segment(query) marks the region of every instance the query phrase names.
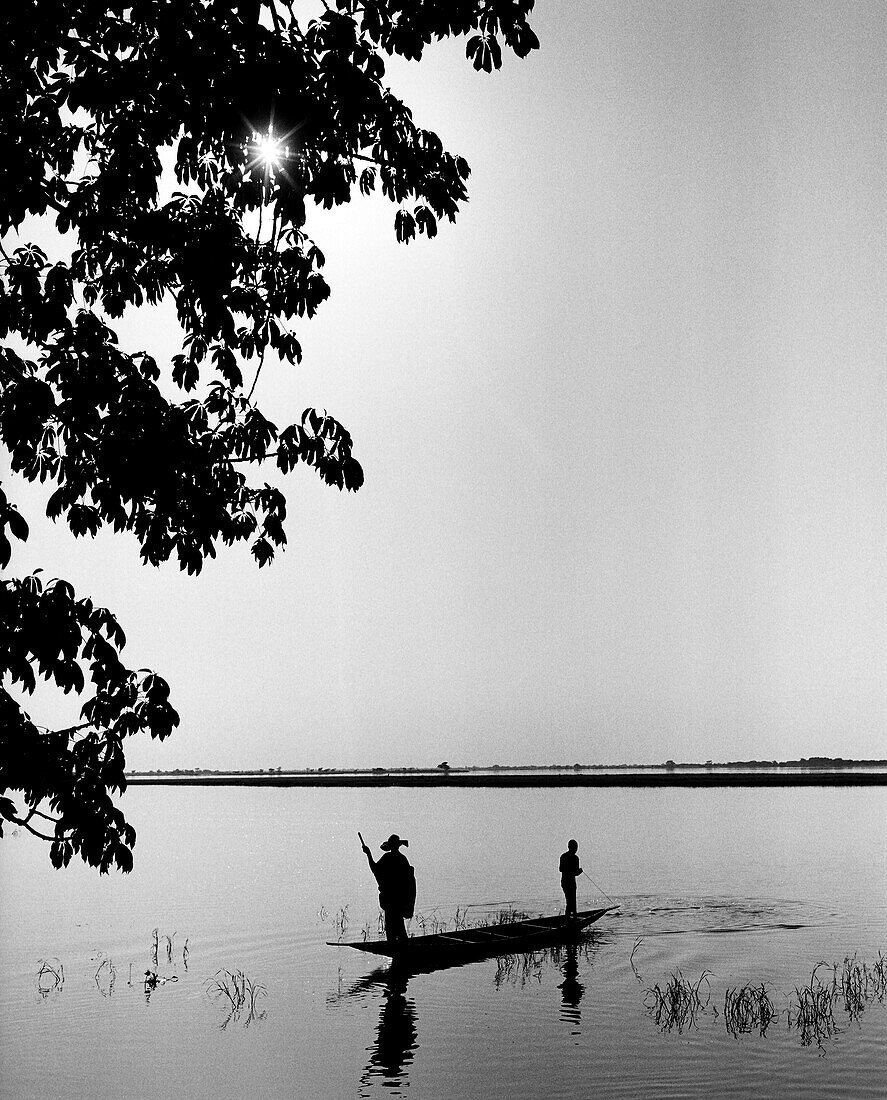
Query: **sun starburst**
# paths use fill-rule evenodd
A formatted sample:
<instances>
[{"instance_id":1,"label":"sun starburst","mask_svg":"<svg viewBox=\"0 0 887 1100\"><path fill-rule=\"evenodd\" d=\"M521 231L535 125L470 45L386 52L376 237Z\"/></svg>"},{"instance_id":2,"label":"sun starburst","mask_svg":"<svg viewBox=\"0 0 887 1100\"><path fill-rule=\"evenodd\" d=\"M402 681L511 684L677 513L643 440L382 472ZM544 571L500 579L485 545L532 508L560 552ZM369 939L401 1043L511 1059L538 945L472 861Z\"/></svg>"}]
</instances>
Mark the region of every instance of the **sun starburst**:
<instances>
[{"instance_id":1,"label":"sun starburst","mask_svg":"<svg viewBox=\"0 0 887 1100\"><path fill-rule=\"evenodd\" d=\"M289 150L282 140L274 136L273 131L267 133L254 135L252 146L257 161L270 171L280 168L289 156Z\"/></svg>"}]
</instances>

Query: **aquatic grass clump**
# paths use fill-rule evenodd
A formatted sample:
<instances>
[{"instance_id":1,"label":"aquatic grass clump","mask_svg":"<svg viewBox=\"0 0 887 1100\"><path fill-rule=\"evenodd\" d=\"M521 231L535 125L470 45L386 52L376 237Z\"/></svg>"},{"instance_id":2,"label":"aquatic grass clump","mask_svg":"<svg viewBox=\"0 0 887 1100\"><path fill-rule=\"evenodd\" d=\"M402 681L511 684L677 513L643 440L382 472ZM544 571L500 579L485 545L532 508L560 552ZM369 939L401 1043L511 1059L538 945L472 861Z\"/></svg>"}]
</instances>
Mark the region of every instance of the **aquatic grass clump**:
<instances>
[{"instance_id":1,"label":"aquatic grass clump","mask_svg":"<svg viewBox=\"0 0 887 1100\"><path fill-rule=\"evenodd\" d=\"M533 915L528 912L516 909L512 906L507 908L501 909L494 913L491 918L487 923L491 925L509 924L530 919Z\"/></svg>"},{"instance_id":2,"label":"aquatic grass clump","mask_svg":"<svg viewBox=\"0 0 887 1100\"><path fill-rule=\"evenodd\" d=\"M158 986L162 986L171 982L178 982L178 975L163 976L155 971L146 970L144 978L144 990L146 1002L149 1002L152 994Z\"/></svg>"},{"instance_id":3,"label":"aquatic grass clump","mask_svg":"<svg viewBox=\"0 0 887 1100\"><path fill-rule=\"evenodd\" d=\"M842 968L834 967L835 976L833 982L835 998L842 1000L844 1010L852 1020L858 1020L869 1001L883 1002L887 988L887 960L879 953L878 960L870 966L866 961L858 962L855 954L851 957L845 957Z\"/></svg>"},{"instance_id":4,"label":"aquatic grass clump","mask_svg":"<svg viewBox=\"0 0 887 1100\"><path fill-rule=\"evenodd\" d=\"M150 957L152 965L156 968L159 964L161 953L165 954L168 963L172 964L175 942L179 932L175 931L171 934L162 934L156 926L151 932ZM182 949L182 958L186 970L189 951L189 939L185 938Z\"/></svg>"},{"instance_id":5,"label":"aquatic grass clump","mask_svg":"<svg viewBox=\"0 0 887 1100\"><path fill-rule=\"evenodd\" d=\"M335 928L340 939L345 936L349 923L348 910L350 906L346 905L337 911L333 919Z\"/></svg>"},{"instance_id":6,"label":"aquatic grass clump","mask_svg":"<svg viewBox=\"0 0 887 1100\"><path fill-rule=\"evenodd\" d=\"M511 904L497 909L487 914L470 915L470 910L493 903L477 903L456 907L452 920L444 919L438 906L416 912L406 923L408 935L435 935L452 931L458 932L480 927L503 925L530 919L534 914L516 908ZM350 925L349 906L345 905L334 913L324 905L317 911L317 918L323 924L331 921L335 929L338 943L344 939ZM380 939L385 937L384 913L380 909L376 923L370 919L362 925L359 933L363 942L370 941L376 932ZM157 934L155 929L155 941L152 958L158 949Z\"/></svg>"},{"instance_id":7,"label":"aquatic grass clump","mask_svg":"<svg viewBox=\"0 0 887 1100\"><path fill-rule=\"evenodd\" d=\"M505 983L512 984L523 989L529 982L534 980L541 984L544 972L549 960L547 950L501 955L496 958L496 971L494 977L494 985L498 989Z\"/></svg>"},{"instance_id":8,"label":"aquatic grass clump","mask_svg":"<svg viewBox=\"0 0 887 1100\"><path fill-rule=\"evenodd\" d=\"M442 919L438 907L423 913L417 913L414 919L422 935L445 933L449 931L465 931L470 929L509 924L531 918L531 914L511 907L499 909L489 914L480 916L473 920L469 919L469 910L473 907L469 905L463 907L457 907L452 922Z\"/></svg>"},{"instance_id":9,"label":"aquatic grass clump","mask_svg":"<svg viewBox=\"0 0 887 1100\"><path fill-rule=\"evenodd\" d=\"M636 968L634 961L634 956L643 942L643 937L637 937L631 952L629 959L630 966L635 977L639 984L643 984L643 979Z\"/></svg>"},{"instance_id":10,"label":"aquatic grass clump","mask_svg":"<svg viewBox=\"0 0 887 1100\"><path fill-rule=\"evenodd\" d=\"M338 942L343 939L349 926L350 920L348 911L350 906L345 905L331 914L326 906L322 906L318 912L318 918L322 924L331 919L336 932Z\"/></svg>"},{"instance_id":11,"label":"aquatic grass clump","mask_svg":"<svg viewBox=\"0 0 887 1100\"><path fill-rule=\"evenodd\" d=\"M440 906L416 913L413 919L421 935L434 935L451 931L451 923L443 918L439 912ZM459 931L473 926L467 921L467 911L469 907L461 908L457 906L452 923L452 931Z\"/></svg>"},{"instance_id":12,"label":"aquatic grass clump","mask_svg":"<svg viewBox=\"0 0 887 1100\"><path fill-rule=\"evenodd\" d=\"M711 972L706 969L695 983L684 978L679 969L663 989L657 984L645 991L644 1004L648 1013L662 1032L677 1031L679 1034L696 1026L696 1016L706 1008L710 1000L711 992L708 976Z\"/></svg>"},{"instance_id":13,"label":"aquatic grass clump","mask_svg":"<svg viewBox=\"0 0 887 1100\"><path fill-rule=\"evenodd\" d=\"M214 1003L222 1005L226 1012L225 1018L219 1027L224 1031L232 1021L237 1022L244 1017L244 1027L248 1027L253 1020L263 1020L266 1016L266 1010L257 1011L257 1001L268 994L265 986L254 982L240 970L230 971L223 969L205 983L207 995Z\"/></svg>"},{"instance_id":14,"label":"aquatic grass clump","mask_svg":"<svg viewBox=\"0 0 887 1100\"><path fill-rule=\"evenodd\" d=\"M773 1003L763 983L759 986L746 985L739 988L727 989L725 993L724 1012L724 1020L727 1032L735 1038L742 1034L750 1034L756 1030L762 1038L766 1035L767 1028L777 1016Z\"/></svg>"},{"instance_id":15,"label":"aquatic grass clump","mask_svg":"<svg viewBox=\"0 0 887 1100\"><path fill-rule=\"evenodd\" d=\"M816 972L826 963L819 963L813 970L810 981L806 986L794 988L794 1000L790 1000L788 1012L788 1027L799 1032L802 1045L807 1046L815 1043L821 1055L825 1052L824 1043L835 1035L838 1029L833 1013L836 985L833 967L833 978L831 983L823 983Z\"/></svg>"},{"instance_id":16,"label":"aquatic grass clump","mask_svg":"<svg viewBox=\"0 0 887 1100\"><path fill-rule=\"evenodd\" d=\"M94 975L95 984L102 996L108 998L113 994L117 976L117 970L110 957L105 957L100 963Z\"/></svg>"},{"instance_id":17,"label":"aquatic grass clump","mask_svg":"<svg viewBox=\"0 0 887 1100\"><path fill-rule=\"evenodd\" d=\"M65 979L63 963L57 958L39 960L40 966L37 976L37 992L45 1000L52 994L60 993L63 988Z\"/></svg>"},{"instance_id":18,"label":"aquatic grass clump","mask_svg":"<svg viewBox=\"0 0 887 1100\"><path fill-rule=\"evenodd\" d=\"M841 965L821 962L814 968L810 981L805 987L796 987L789 1005L789 1028L799 1031L802 1045L816 1045L821 1055L825 1053L825 1042L841 1031L834 1016L834 1006L840 1005L851 1021L858 1021L869 1002L883 1003L887 992L887 959L879 952L877 961L871 964L858 960L856 955L845 957ZM820 970L831 971L831 980L820 978Z\"/></svg>"},{"instance_id":19,"label":"aquatic grass clump","mask_svg":"<svg viewBox=\"0 0 887 1100\"><path fill-rule=\"evenodd\" d=\"M573 978L580 959L589 964L593 963L596 949L592 942L569 944L554 944L533 951L501 954L495 957L496 966L493 981L497 989L504 984L511 984L523 988L533 981L541 985L545 972L553 968L560 970L571 965L574 969ZM571 976L566 975L569 982Z\"/></svg>"}]
</instances>

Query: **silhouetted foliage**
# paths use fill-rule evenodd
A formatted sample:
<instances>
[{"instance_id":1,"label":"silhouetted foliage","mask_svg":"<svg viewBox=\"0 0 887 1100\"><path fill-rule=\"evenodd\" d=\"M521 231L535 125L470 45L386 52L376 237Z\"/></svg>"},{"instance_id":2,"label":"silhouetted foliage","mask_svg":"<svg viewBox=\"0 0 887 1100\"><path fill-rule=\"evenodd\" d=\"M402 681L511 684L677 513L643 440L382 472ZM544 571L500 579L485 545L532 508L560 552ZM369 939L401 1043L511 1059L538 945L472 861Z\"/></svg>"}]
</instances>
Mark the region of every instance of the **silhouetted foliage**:
<instances>
[{"instance_id":1,"label":"silhouetted foliage","mask_svg":"<svg viewBox=\"0 0 887 1100\"><path fill-rule=\"evenodd\" d=\"M295 364L303 354L293 325L312 316L329 294L322 253L304 231L307 205L329 209L377 189L397 206L393 225L399 241L435 236L440 218L453 220L467 195L468 164L415 122L410 111L384 84L386 54L420 61L426 46L437 39L465 35L467 56L478 71L500 67L503 44L521 58L539 45L527 22L534 0L321 0L316 18L299 20L286 0L17 0L0 14L0 233L17 241L0 249L0 436L13 470L26 479L54 484L46 513L67 523L74 536L94 535L105 526L135 534L146 564L172 560L195 574L219 544L247 540L260 567L285 543L286 499L277 487L248 480L249 465L270 457L284 474L304 463L330 485L355 492L364 480L348 431L328 413L307 408L298 422L280 428L261 411L252 397L266 353ZM117 657L124 637L110 613L76 597L69 584L32 577L2 582L0 793L18 792L26 807L0 797L0 815L50 840L53 863L64 866L75 852L94 867L130 869L135 835L110 798L125 787L123 738L139 731L165 738L179 721L161 677L124 668ZM130 308L172 299L183 335L181 351L159 364L147 350L123 348L111 324ZM92 684L79 727L54 733L39 728L4 689L7 684L33 691L37 675L78 694ZM0 566L9 565L12 538L24 541L29 528L17 508L0 492ZM50 218L68 249L53 259L32 239ZM163 163L171 163L178 189L166 197Z\"/></svg>"}]
</instances>

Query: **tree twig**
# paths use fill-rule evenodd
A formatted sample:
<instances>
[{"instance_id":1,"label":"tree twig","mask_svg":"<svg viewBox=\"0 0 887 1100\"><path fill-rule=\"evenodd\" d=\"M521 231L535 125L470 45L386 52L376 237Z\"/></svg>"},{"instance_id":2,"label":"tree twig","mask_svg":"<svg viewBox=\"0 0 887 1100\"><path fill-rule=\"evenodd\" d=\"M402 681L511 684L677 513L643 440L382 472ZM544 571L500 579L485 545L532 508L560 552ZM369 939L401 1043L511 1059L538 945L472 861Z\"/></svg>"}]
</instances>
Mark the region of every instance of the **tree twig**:
<instances>
[{"instance_id":1,"label":"tree twig","mask_svg":"<svg viewBox=\"0 0 887 1100\"><path fill-rule=\"evenodd\" d=\"M267 348L267 343L262 348L260 354L258 367L250 390L246 398L247 402L250 401L254 392L264 364L265 355Z\"/></svg>"},{"instance_id":2,"label":"tree twig","mask_svg":"<svg viewBox=\"0 0 887 1100\"><path fill-rule=\"evenodd\" d=\"M42 833L32 827L29 823L29 819L25 819L17 817L11 817L8 819L15 824L25 828L28 831L39 838L49 842L62 841L69 840L72 834L69 834L60 836L56 835L50 836Z\"/></svg>"}]
</instances>

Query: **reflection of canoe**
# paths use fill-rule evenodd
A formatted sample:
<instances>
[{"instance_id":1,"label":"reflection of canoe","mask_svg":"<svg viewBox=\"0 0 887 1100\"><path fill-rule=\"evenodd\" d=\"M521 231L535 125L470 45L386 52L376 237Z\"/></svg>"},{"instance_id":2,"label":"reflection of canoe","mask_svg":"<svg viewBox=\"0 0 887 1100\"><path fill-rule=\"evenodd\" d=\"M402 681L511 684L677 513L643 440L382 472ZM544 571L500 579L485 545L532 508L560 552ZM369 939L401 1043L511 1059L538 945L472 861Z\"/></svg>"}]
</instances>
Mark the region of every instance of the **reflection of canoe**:
<instances>
[{"instance_id":1,"label":"reflection of canoe","mask_svg":"<svg viewBox=\"0 0 887 1100\"><path fill-rule=\"evenodd\" d=\"M402 962L443 962L452 959L498 954L525 952L576 939L582 930L618 906L579 912L575 918L569 919L561 915L535 918L411 937L403 943L393 943L387 940L369 940L353 942L330 942L329 946L344 946L367 952L388 956Z\"/></svg>"}]
</instances>

